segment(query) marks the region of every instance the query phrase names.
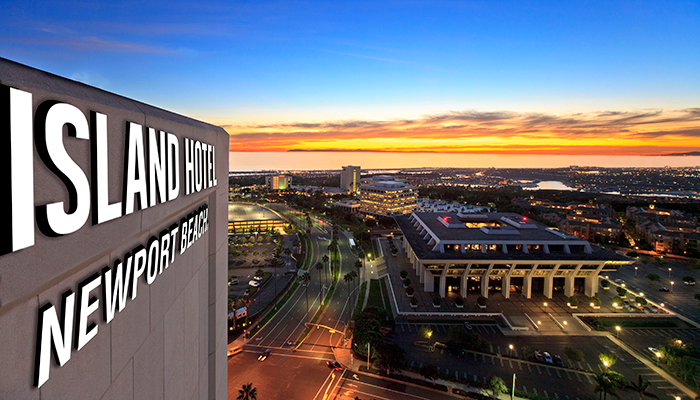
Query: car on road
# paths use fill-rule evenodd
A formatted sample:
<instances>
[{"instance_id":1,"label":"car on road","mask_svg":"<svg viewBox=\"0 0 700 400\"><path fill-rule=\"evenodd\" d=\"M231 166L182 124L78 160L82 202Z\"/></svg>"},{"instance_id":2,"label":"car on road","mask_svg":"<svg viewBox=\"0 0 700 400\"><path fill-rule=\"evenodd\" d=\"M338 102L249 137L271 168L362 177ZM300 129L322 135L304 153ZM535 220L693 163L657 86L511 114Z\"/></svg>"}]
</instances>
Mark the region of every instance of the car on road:
<instances>
[{"instance_id":1,"label":"car on road","mask_svg":"<svg viewBox=\"0 0 700 400\"><path fill-rule=\"evenodd\" d=\"M243 351L241 346L237 346L235 347L229 348L227 352L227 356L230 357Z\"/></svg>"},{"instance_id":2,"label":"car on road","mask_svg":"<svg viewBox=\"0 0 700 400\"><path fill-rule=\"evenodd\" d=\"M653 347L648 347L648 350L654 354L655 356L658 352L659 354L658 349L657 349Z\"/></svg>"},{"instance_id":3,"label":"car on road","mask_svg":"<svg viewBox=\"0 0 700 400\"><path fill-rule=\"evenodd\" d=\"M268 357L270 353L270 349L266 349L259 355L258 360L259 361L263 361Z\"/></svg>"},{"instance_id":4,"label":"car on road","mask_svg":"<svg viewBox=\"0 0 700 400\"><path fill-rule=\"evenodd\" d=\"M253 279L257 281L262 281L263 279L263 277L261 276L254 276Z\"/></svg>"},{"instance_id":5,"label":"car on road","mask_svg":"<svg viewBox=\"0 0 700 400\"><path fill-rule=\"evenodd\" d=\"M564 366L563 362L560 356L556 355L555 354L553 360L555 365L562 367Z\"/></svg>"},{"instance_id":6,"label":"car on road","mask_svg":"<svg viewBox=\"0 0 700 400\"><path fill-rule=\"evenodd\" d=\"M260 283L259 282L255 280L250 280L252 281L249 281L248 285L252 287L259 287L260 285Z\"/></svg>"},{"instance_id":7,"label":"car on road","mask_svg":"<svg viewBox=\"0 0 700 400\"><path fill-rule=\"evenodd\" d=\"M536 352L535 353L535 360L539 362L544 362L542 354L538 351Z\"/></svg>"},{"instance_id":8,"label":"car on road","mask_svg":"<svg viewBox=\"0 0 700 400\"><path fill-rule=\"evenodd\" d=\"M660 293L661 292L670 292L670 290L666 287L662 287L658 289Z\"/></svg>"},{"instance_id":9,"label":"car on road","mask_svg":"<svg viewBox=\"0 0 700 400\"><path fill-rule=\"evenodd\" d=\"M229 287L231 285L236 285L240 282L239 281L237 278L234 278L232 279L228 282Z\"/></svg>"},{"instance_id":10,"label":"car on road","mask_svg":"<svg viewBox=\"0 0 700 400\"><path fill-rule=\"evenodd\" d=\"M623 279L615 279L615 281L613 281L617 284L621 284L625 282L624 281Z\"/></svg>"},{"instance_id":11,"label":"car on road","mask_svg":"<svg viewBox=\"0 0 700 400\"><path fill-rule=\"evenodd\" d=\"M544 352L543 354L545 363L546 362L552 364L553 362L551 355L547 352Z\"/></svg>"},{"instance_id":12,"label":"car on road","mask_svg":"<svg viewBox=\"0 0 700 400\"><path fill-rule=\"evenodd\" d=\"M338 361L334 360L330 361L326 361L327 366L337 371L344 369L344 367Z\"/></svg>"}]
</instances>

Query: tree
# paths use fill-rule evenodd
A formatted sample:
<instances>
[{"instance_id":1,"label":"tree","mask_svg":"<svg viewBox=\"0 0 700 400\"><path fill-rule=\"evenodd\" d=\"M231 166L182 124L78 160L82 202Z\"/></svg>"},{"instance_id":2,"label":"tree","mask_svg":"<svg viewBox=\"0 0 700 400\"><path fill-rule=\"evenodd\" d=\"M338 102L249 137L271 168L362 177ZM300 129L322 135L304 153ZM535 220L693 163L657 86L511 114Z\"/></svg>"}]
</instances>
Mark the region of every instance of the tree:
<instances>
[{"instance_id":1,"label":"tree","mask_svg":"<svg viewBox=\"0 0 700 400\"><path fill-rule=\"evenodd\" d=\"M641 375L639 375L637 383L630 381L628 385L625 386L625 389L629 389L638 393L639 397L639 400L642 400L643 396L652 398L657 399L659 397L651 393L647 393L646 391L651 385L651 383L647 381L644 381Z\"/></svg>"},{"instance_id":2,"label":"tree","mask_svg":"<svg viewBox=\"0 0 700 400\"><path fill-rule=\"evenodd\" d=\"M696 293L695 295L694 293L694 298L700 302L700 293Z\"/></svg>"},{"instance_id":3,"label":"tree","mask_svg":"<svg viewBox=\"0 0 700 400\"><path fill-rule=\"evenodd\" d=\"M319 282L321 285L319 291L319 293L322 293L322 283L321 270L323 269L323 265L321 262L317 262L315 265L315 267L318 271L319 277Z\"/></svg>"},{"instance_id":4,"label":"tree","mask_svg":"<svg viewBox=\"0 0 700 400\"><path fill-rule=\"evenodd\" d=\"M439 372L436 366L431 364L425 364L427 365L423 365L420 369L419 372L424 378L433 380L432 381L434 385L435 383L435 379L439 376Z\"/></svg>"},{"instance_id":5,"label":"tree","mask_svg":"<svg viewBox=\"0 0 700 400\"><path fill-rule=\"evenodd\" d=\"M241 300L241 304L246 307L246 314L245 327L247 331L245 336L248 337L249 333L249 322L250 306L253 302L254 300L247 294L246 293Z\"/></svg>"},{"instance_id":6,"label":"tree","mask_svg":"<svg viewBox=\"0 0 700 400\"><path fill-rule=\"evenodd\" d=\"M402 348L395 343L388 344L386 343L379 347L379 351L377 353L379 367L386 369L387 375L393 370L401 370L404 366L406 361L405 352Z\"/></svg>"},{"instance_id":7,"label":"tree","mask_svg":"<svg viewBox=\"0 0 700 400\"><path fill-rule=\"evenodd\" d=\"M252 383L247 383L249 384L244 384L240 390L239 391L239 395L236 400L257 400L257 388L252 387Z\"/></svg>"},{"instance_id":8,"label":"tree","mask_svg":"<svg viewBox=\"0 0 700 400\"><path fill-rule=\"evenodd\" d=\"M580 349L576 349L571 347L565 347L565 353L571 362L580 362L584 360L584 353Z\"/></svg>"},{"instance_id":9,"label":"tree","mask_svg":"<svg viewBox=\"0 0 700 400\"><path fill-rule=\"evenodd\" d=\"M257 271L256 269L255 276L258 277L263 277L264 275L264 271L262 269L258 269Z\"/></svg>"},{"instance_id":10,"label":"tree","mask_svg":"<svg viewBox=\"0 0 700 400\"><path fill-rule=\"evenodd\" d=\"M307 272L304 272L299 278L299 282L300 282L305 285L306 305L306 323L308 324L309 320L308 319L309 308L308 299L308 289L309 283L311 279L311 275Z\"/></svg>"},{"instance_id":11,"label":"tree","mask_svg":"<svg viewBox=\"0 0 700 400\"><path fill-rule=\"evenodd\" d=\"M324 254L322 258L322 262L324 263L324 266L327 265L327 264L329 260L329 256L325 254ZM330 270L330 269L331 268L327 269Z\"/></svg>"},{"instance_id":12,"label":"tree","mask_svg":"<svg viewBox=\"0 0 700 400\"><path fill-rule=\"evenodd\" d=\"M343 278L346 283L348 286L348 293L351 293L351 284L354 279L351 273L346 273ZM352 300L352 296L350 296L351 302L350 307L348 307L350 317L352 317L352 311L350 310L354 309L354 304L355 304ZM350 271L353 272L355 271Z\"/></svg>"},{"instance_id":13,"label":"tree","mask_svg":"<svg viewBox=\"0 0 700 400\"><path fill-rule=\"evenodd\" d=\"M620 388L624 387L624 377L620 374L616 372L608 370L595 375L594 378L596 385L594 389L594 393L599 393L599 400L607 400L607 396L608 394L620 400L620 396L616 392L616 388Z\"/></svg>"},{"instance_id":14,"label":"tree","mask_svg":"<svg viewBox=\"0 0 700 400\"><path fill-rule=\"evenodd\" d=\"M660 281L660 275L651 273L644 276L652 282L656 282Z\"/></svg>"},{"instance_id":15,"label":"tree","mask_svg":"<svg viewBox=\"0 0 700 400\"><path fill-rule=\"evenodd\" d=\"M635 298L635 302L639 305L643 306L647 304L647 300L643 297L642 296L638 296Z\"/></svg>"},{"instance_id":16,"label":"tree","mask_svg":"<svg viewBox=\"0 0 700 400\"><path fill-rule=\"evenodd\" d=\"M606 352L599 354L599 358L601 362L605 367L607 369L611 367L616 363L617 359L617 357L610 353Z\"/></svg>"},{"instance_id":17,"label":"tree","mask_svg":"<svg viewBox=\"0 0 700 400\"><path fill-rule=\"evenodd\" d=\"M621 287L617 287L617 292L620 297L625 297L627 293L627 290L625 288Z\"/></svg>"},{"instance_id":18,"label":"tree","mask_svg":"<svg viewBox=\"0 0 700 400\"><path fill-rule=\"evenodd\" d=\"M503 380L500 377L494 376L489 379L488 384L488 389L491 393L493 398L498 398L498 395L502 393L506 393L508 389L507 388Z\"/></svg>"},{"instance_id":19,"label":"tree","mask_svg":"<svg viewBox=\"0 0 700 400\"><path fill-rule=\"evenodd\" d=\"M363 268L362 261L359 259L357 259L354 264L354 266L358 273L358 276L360 276L360 281L361 279L361 272L362 266Z\"/></svg>"}]
</instances>

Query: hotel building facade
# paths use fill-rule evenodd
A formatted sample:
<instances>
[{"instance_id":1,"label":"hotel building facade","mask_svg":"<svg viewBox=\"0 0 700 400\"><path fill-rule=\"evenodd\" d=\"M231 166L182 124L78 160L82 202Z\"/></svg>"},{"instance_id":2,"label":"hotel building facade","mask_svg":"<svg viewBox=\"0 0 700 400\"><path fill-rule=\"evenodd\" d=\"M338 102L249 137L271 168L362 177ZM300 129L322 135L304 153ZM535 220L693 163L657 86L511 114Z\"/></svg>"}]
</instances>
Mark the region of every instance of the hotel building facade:
<instances>
[{"instance_id":1,"label":"hotel building facade","mask_svg":"<svg viewBox=\"0 0 700 400\"><path fill-rule=\"evenodd\" d=\"M520 292L525 298L531 298L532 293L542 293L548 298L552 298L554 291L562 290L567 297L580 292L590 297L595 296L598 289L598 276L605 271L612 271L624 265L633 264L633 260L553 228L546 227L513 213L466 214L454 213L413 213L395 218L403 234L404 249L426 292L437 292L443 298L450 290L466 297L470 294L488 297L489 292L499 291L507 300L513 292Z\"/></svg>"},{"instance_id":2,"label":"hotel building facade","mask_svg":"<svg viewBox=\"0 0 700 400\"><path fill-rule=\"evenodd\" d=\"M268 190L286 190L291 188L292 182L292 177L287 175L273 175L271 176L266 176L265 178L266 182L266 186Z\"/></svg>"}]
</instances>

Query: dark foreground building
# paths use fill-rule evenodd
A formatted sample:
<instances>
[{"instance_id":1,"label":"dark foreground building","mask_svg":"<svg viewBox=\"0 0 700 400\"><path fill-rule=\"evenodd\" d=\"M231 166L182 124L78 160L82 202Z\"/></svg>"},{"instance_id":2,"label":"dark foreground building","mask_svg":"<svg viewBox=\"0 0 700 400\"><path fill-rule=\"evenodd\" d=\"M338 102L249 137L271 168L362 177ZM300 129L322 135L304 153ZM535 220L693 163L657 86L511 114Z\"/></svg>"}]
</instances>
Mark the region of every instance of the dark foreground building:
<instances>
[{"instance_id":1,"label":"dark foreground building","mask_svg":"<svg viewBox=\"0 0 700 400\"><path fill-rule=\"evenodd\" d=\"M226 338L226 270L228 135L217 127L0 58L0 180L3 191L0 217L4 231L0 238L0 399L226 399L227 389Z\"/></svg>"}]
</instances>

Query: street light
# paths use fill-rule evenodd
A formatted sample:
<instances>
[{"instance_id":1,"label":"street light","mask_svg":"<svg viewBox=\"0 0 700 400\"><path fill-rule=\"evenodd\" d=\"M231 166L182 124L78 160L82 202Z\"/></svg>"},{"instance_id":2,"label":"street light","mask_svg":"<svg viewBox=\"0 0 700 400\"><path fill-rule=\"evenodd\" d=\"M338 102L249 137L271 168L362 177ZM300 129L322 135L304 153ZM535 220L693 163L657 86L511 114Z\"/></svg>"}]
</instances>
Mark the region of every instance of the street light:
<instances>
[{"instance_id":1,"label":"street light","mask_svg":"<svg viewBox=\"0 0 700 400\"><path fill-rule=\"evenodd\" d=\"M670 278L671 276L671 274L672 268L668 268L669 276Z\"/></svg>"},{"instance_id":2,"label":"street light","mask_svg":"<svg viewBox=\"0 0 700 400\"><path fill-rule=\"evenodd\" d=\"M658 361L661 357L661 353L659 352L656 353L657 360L656 364L658 367Z\"/></svg>"},{"instance_id":3,"label":"street light","mask_svg":"<svg viewBox=\"0 0 700 400\"><path fill-rule=\"evenodd\" d=\"M635 277L637 277L637 272L638 268L639 267L635 266Z\"/></svg>"},{"instance_id":4,"label":"street light","mask_svg":"<svg viewBox=\"0 0 700 400\"><path fill-rule=\"evenodd\" d=\"M432 331L429 331L428 334L429 342L429 346L431 349L431 351L433 351L432 348L431 335L432 337Z\"/></svg>"},{"instance_id":5,"label":"street light","mask_svg":"<svg viewBox=\"0 0 700 400\"><path fill-rule=\"evenodd\" d=\"M619 334L621 330L621 327L620 326L616 326L615 328L617 332L617 337L619 340Z\"/></svg>"},{"instance_id":6,"label":"street light","mask_svg":"<svg viewBox=\"0 0 700 400\"><path fill-rule=\"evenodd\" d=\"M671 283L671 292L673 292L674 282L674 281L669 282Z\"/></svg>"},{"instance_id":7,"label":"street light","mask_svg":"<svg viewBox=\"0 0 700 400\"><path fill-rule=\"evenodd\" d=\"M509 346L510 353L509 351L511 358L512 356L513 345L511 343Z\"/></svg>"},{"instance_id":8,"label":"street light","mask_svg":"<svg viewBox=\"0 0 700 400\"><path fill-rule=\"evenodd\" d=\"M608 361L603 361L603 363L605 367L606 371L607 369L609 366L609 365Z\"/></svg>"}]
</instances>

